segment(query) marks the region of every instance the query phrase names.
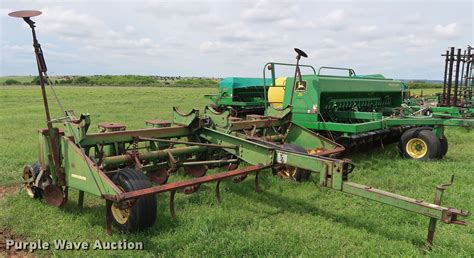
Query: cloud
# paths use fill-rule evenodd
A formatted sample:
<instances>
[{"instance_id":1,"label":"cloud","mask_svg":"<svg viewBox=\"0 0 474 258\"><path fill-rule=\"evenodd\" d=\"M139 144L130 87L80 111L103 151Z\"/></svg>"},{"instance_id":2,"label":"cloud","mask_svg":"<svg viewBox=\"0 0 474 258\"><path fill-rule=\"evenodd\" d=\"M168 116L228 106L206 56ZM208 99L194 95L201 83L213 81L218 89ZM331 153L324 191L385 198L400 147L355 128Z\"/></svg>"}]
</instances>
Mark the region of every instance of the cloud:
<instances>
[{"instance_id":1,"label":"cloud","mask_svg":"<svg viewBox=\"0 0 474 258\"><path fill-rule=\"evenodd\" d=\"M352 66L360 73L390 73L398 78L411 76L416 73L417 78L439 74L440 68L419 65L424 59L433 58L433 64L446 47L453 45L464 46L472 41L473 16L447 12L444 3L434 2L429 4L414 2L408 7L406 2L387 1L365 2L342 1L268 0L252 1L176 0L97 1L83 0L68 1L58 0L1 0L0 14L4 13L1 19L0 60L0 74L24 74L29 66L34 73L35 65L24 65L32 61L31 39L25 24L5 16L9 11L25 8L37 8L44 13L37 18L38 32L51 71L58 74L105 73L144 73L155 74L260 76L262 66L267 60L294 62L293 48L298 47L306 51L310 56L303 62L316 65ZM24 64L15 66L13 62Z\"/></svg>"},{"instance_id":2,"label":"cloud","mask_svg":"<svg viewBox=\"0 0 474 258\"><path fill-rule=\"evenodd\" d=\"M418 25L423 23L423 18L418 14L404 14L401 18L400 20L402 24L409 25Z\"/></svg>"},{"instance_id":3,"label":"cloud","mask_svg":"<svg viewBox=\"0 0 474 258\"><path fill-rule=\"evenodd\" d=\"M152 0L140 0L139 10L145 10L148 14L153 16L157 18L172 17L182 17L189 18L204 15L210 12L211 6L208 2L198 1L174 1Z\"/></svg>"},{"instance_id":4,"label":"cloud","mask_svg":"<svg viewBox=\"0 0 474 258\"><path fill-rule=\"evenodd\" d=\"M89 14L80 13L73 9L68 9L60 7L42 9L49 15L40 16L42 19L37 21L41 23L41 32L52 35L56 35L68 41L68 44L74 44L74 42L79 42L83 45L82 49L90 51L101 51L102 53L111 52L117 55L118 52L122 51L121 56L146 54L147 55L154 55L159 54L160 44L147 37L137 37L127 35L135 31L135 27L131 25L125 26L122 33L111 28L101 19Z\"/></svg>"},{"instance_id":5,"label":"cloud","mask_svg":"<svg viewBox=\"0 0 474 258\"><path fill-rule=\"evenodd\" d=\"M295 14L299 11L299 6L293 2L289 1L278 1L278 2L266 0L260 0L255 3L251 8L245 9L242 11L240 16L243 20L253 22L261 22L263 23L274 22L286 19L286 18Z\"/></svg>"},{"instance_id":6,"label":"cloud","mask_svg":"<svg viewBox=\"0 0 474 258\"><path fill-rule=\"evenodd\" d=\"M0 15L3 17L8 17L6 16L14 10L7 8L0 8Z\"/></svg>"},{"instance_id":7,"label":"cloud","mask_svg":"<svg viewBox=\"0 0 474 258\"><path fill-rule=\"evenodd\" d=\"M293 15L285 15L285 17L277 21L278 26L290 30L294 30L323 29L337 31L342 30L346 24L345 20L346 12L341 9L335 9L322 16L318 16L312 15L313 16Z\"/></svg>"},{"instance_id":8,"label":"cloud","mask_svg":"<svg viewBox=\"0 0 474 258\"><path fill-rule=\"evenodd\" d=\"M33 54L34 52L33 47L30 45L23 45L11 44L6 42L2 42L2 45L0 46L0 50L2 53L6 53L10 54L10 55L14 53L19 54Z\"/></svg>"},{"instance_id":9,"label":"cloud","mask_svg":"<svg viewBox=\"0 0 474 258\"><path fill-rule=\"evenodd\" d=\"M199 49L200 51L205 53L207 52L211 52L222 51L222 50L230 48L232 46L229 44L225 44L219 41L205 41L200 44Z\"/></svg>"},{"instance_id":10,"label":"cloud","mask_svg":"<svg viewBox=\"0 0 474 258\"><path fill-rule=\"evenodd\" d=\"M132 33L136 31L135 27L130 25L128 25L124 28L125 32L130 33Z\"/></svg>"},{"instance_id":11,"label":"cloud","mask_svg":"<svg viewBox=\"0 0 474 258\"><path fill-rule=\"evenodd\" d=\"M79 13L73 9L67 9L60 7L42 8L43 13L48 14L37 17L37 22L41 24L41 32L57 35L67 38L79 38L84 37L88 38L93 37L100 37L107 27L103 21L93 16L86 13Z\"/></svg>"},{"instance_id":12,"label":"cloud","mask_svg":"<svg viewBox=\"0 0 474 258\"><path fill-rule=\"evenodd\" d=\"M366 25L364 26L359 26L357 29L358 32L364 34L370 34L378 31L378 26L374 25Z\"/></svg>"},{"instance_id":13,"label":"cloud","mask_svg":"<svg viewBox=\"0 0 474 258\"><path fill-rule=\"evenodd\" d=\"M434 27L433 29L436 35L446 38L455 38L459 36L458 30L457 23L452 23L445 25L441 25L439 24L435 26Z\"/></svg>"},{"instance_id":14,"label":"cloud","mask_svg":"<svg viewBox=\"0 0 474 258\"><path fill-rule=\"evenodd\" d=\"M325 16L322 19L322 21L326 24L336 24L336 25L340 23L344 20L345 15L345 11L341 9L337 9L330 12Z\"/></svg>"},{"instance_id":15,"label":"cloud","mask_svg":"<svg viewBox=\"0 0 474 258\"><path fill-rule=\"evenodd\" d=\"M365 49L369 48L369 44L365 41L361 41L359 42L355 42L352 44L352 48L359 49Z\"/></svg>"}]
</instances>

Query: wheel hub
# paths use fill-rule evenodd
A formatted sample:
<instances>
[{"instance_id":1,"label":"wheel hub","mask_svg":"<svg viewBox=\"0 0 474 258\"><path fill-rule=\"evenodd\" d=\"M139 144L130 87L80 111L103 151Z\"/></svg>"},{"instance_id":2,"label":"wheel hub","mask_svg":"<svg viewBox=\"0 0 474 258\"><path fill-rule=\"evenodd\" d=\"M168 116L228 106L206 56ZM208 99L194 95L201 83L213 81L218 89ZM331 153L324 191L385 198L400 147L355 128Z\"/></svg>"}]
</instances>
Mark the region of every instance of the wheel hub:
<instances>
[{"instance_id":1,"label":"wheel hub","mask_svg":"<svg viewBox=\"0 0 474 258\"><path fill-rule=\"evenodd\" d=\"M419 138L413 138L409 140L406 145L406 151L412 158L417 159L424 157L427 153L428 149L427 145L425 141Z\"/></svg>"}]
</instances>

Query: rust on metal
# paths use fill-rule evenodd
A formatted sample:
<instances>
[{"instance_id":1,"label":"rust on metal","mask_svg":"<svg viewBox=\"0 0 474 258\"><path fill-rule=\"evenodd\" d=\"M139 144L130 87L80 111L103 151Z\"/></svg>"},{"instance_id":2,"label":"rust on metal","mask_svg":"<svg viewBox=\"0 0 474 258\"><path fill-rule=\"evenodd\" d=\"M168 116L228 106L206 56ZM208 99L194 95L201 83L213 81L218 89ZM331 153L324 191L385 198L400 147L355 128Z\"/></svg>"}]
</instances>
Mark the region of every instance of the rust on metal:
<instances>
[{"instance_id":1,"label":"rust on metal","mask_svg":"<svg viewBox=\"0 0 474 258\"><path fill-rule=\"evenodd\" d=\"M48 135L48 128L39 128L37 131L43 135ZM57 128L58 130L58 132L60 136L64 136L64 129L62 128Z\"/></svg>"},{"instance_id":2,"label":"rust on metal","mask_svg":"<svg viewBox=\"0 0 474 258\"><path fill-rule=\"evenodd\" d=\"M200 184L194 184L196 185L187 186L182 189L182 192L187 195L194 193L198 191L200 187Z\"/></svg>"},{"instance_id":3,"label":"rust on metal","mask_svg":"<svg viewBox=\"0 0 474 258\"><path fill-rule=\"evenodd\" d=\"M208 150L208 147L202 146L191 146L189 147L183 147L161 150L141 153L129 154L131 153L121 155L105 157L103 161L103 164L107 165L120 164L134 162L136 156L140 160L162 159L171 157L169 155L181 154L194 153L204 152Z\"/></svg>"},{"instance_id":4,"label":"rust on metal","mask_svg":"<svg viewBox=\"0 0 474 258\"><path fill-rule=\"evenodd\" d=\"M65 200L64 192L63 192L62 188L56 185L49 185L45 187L44 191L43 196L46 202L50 205L55 207L59 207L64 204Z\"/></svg>"},{"instance_id":5,"label":"rust on metal","mask_svg":"<svg viewBox=\"0 0 474 258\"><path fill-rule=\"evenodd\" d=\"M250 114L246 115L246 120L254 121L257 120L261 120L268 119L268 117L266 116L255 114Z\"/></svg>"},{"instance_id":6,"label":"rust on metal","mask_svg":"<svg viewBox=\"0 0 474 258\"><path fill-rule=\"evenodd\" d=\"M246 167L241 169L214 174L182 181L169 183L144 189L121 193L114 196L104 196L117 201L122 201L139 197L152 194L165 192L182 188L194 185L220 180L227 178L233 177L238 175L245 174L258 171L269 167L271 166L265 166L261 164Z\"/></svg>"},{"instance_id":7,"label":"rust on metal","mask_svg":"<svg viewBox=\"0 0 474 258\"><path fill-rule=\"evenodd\" d=\"M151 181L156 183L160 185L166 183L169 177L169 173L167 169L165 168L160 168L152 171L148 171L147 174L148 177Z\"/></svg>"},{"instance_id":8,"label":"rust on metal","mask_svg":"<svg viewBox=\"0 0 474 258\"><path fill-rule=\"evenodd\" d=\"M183 126L171 126L173 127L159 128L152 128L132 130L98 133L92 134L88 134L81 143L82 147L93 145L100 143L104 144L108 144L116 142L132 142L134 138L145 137L154 137L159 138L168 137L172 136L173 137L187 136L191 134L191 129Z\"/></svg>"},{"instance_id":9,"label":"rust on metal","mask_svg":"<svg viewBox=\"0 0 474 258\"><path fill-rule=\"evenodd\" d=\"M108 131L108 132L123 131L126 129L126 126L122 124L113 122L103 122L98 124L98 127L102 133L103 132Z\"/></svg>"},{"instance_id":10,"label":"rust on metal","mask_svg":"<svg viewBox=\"0 0 474 258\"><path fill-rule=\"evenodd\" d=\"M225 145L206 143L197 142L183 141L174 140L162 139L153 138L143 137L139 137L137 138L141 141L154 141L158 142L171 143L189 145L202 146L215 147L222 148L237 149L238 147L239 146L231 145Z\"/></svg>"},{"instance_id":11,"label":"rust on metal","mask_svg":"<svg viewBox=\"0 0 474 258\"><path fill-rule=\"evenodd\" d=\"M42 13L41 11L33 10L23 10L21 11L17 11L9 13L8 15L12 17L23 18L29 18L41 15Z\"/></svg>"},{"instance_id":12,"label":"rust on metal","mask_svg":"<svg viewBox=\"0 0 474 258\"><path fill-rule=\"evenodd\" d=\"M171 122L164 120L155 119L153 120L147 120L145 121L146 125L151 125L155 127L169 127L171 126Z\"/></svg>"},{"instance_id":13,"label":"rust on metal","mask_svg":"<svg viewBox=\"0 0 474 258\"><path fill-rule=\"evenodd\" d=\"M192 165L190 166L186 166L185 169L186 173L194 177L201 177L205 175L207 171L207 167L203 165Z\"/></svg>"},{"instance_id":14,"label":"rust on metal","mask_svg":"<svg viewBox=\"0 0 474 258\"><path fill-rule=\"evenodd\" d=\"M281 125L282 121L276 118L267 118L269 119L255 120L245 120L241 121L233 122L231 124L230 130L241 130L246 129L259 128L275 126Z\"/></svg>"},{"instance_id":15,"label":"rust on metal","mask_svg":"<svg viewBox=\"0 0 474 258\"><path fill-rule=\"evenodd\" d=\"M170 193L170 201L169 206L171 215L173 220L176 220L176 214L174 202L176 190L172 190Z\"/></svg>"},{"instance_id":16,"label":"rust on metal","mask_svg":"<svg viewBox=\"0 0 474 258\"><path fill-rule=\"evenodd\" d=\"M240 175L233 177L232 181L235 183L240 183L246 179L248 175L249 174L242 174L244 175Z\"/></svg>"}]
</instances>

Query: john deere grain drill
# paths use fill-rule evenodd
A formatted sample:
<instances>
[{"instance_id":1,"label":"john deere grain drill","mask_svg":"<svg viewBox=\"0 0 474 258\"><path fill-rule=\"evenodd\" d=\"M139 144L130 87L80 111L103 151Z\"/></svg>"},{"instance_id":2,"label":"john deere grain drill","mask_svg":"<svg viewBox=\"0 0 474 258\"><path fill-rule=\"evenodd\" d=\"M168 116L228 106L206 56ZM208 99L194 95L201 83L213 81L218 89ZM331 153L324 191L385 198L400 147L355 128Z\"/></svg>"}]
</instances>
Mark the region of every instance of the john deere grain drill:
<instances>
[{"instance_id":1,"label":"john deere grain drill","mask_svg":"<svg viewBox=\"0 0 474 258\"><path fill-rule=\"evenodd\" d=\"M357 75L352 68L322 67L317 71L313 66L299 64L300 57L308 57L303 51L296 49L297 55L297 64L291 64L270 62L265 65L263 71L263 76L265 100L263 104L267 115L270 108L290 111L292 122L308 129L319 132L343 145L349 150L369 148L375 144L382 145L398 141L401 155L408 158L419 159L432 159L441 158L446 154L448 146L447 140L444 134L444 126L474 126L474 120L468 116L474 110L467 108L461 109L449 106L441 107L436 107L406 104L405 100L408 94L408 87L400 81L386 78L381 74L369 75ZM277 68L282 66L296 67L294 77L277 77ZM342 71L344 75L328 75L332 71ZM302 75L300 68L310 70L310 74ZM271 81L268 85L267 72L271 72ZM233 106L230 102L226 106Z\"/></svg>"},{"instance_id":2,"label":"john deere grain drill","mask_svg":"<svg viewBox=\"0 0 474 258\"><path fill-rule=\"evenodd\" d=\"M295 83L294 78L287 78L283 77L276 79L274 84L268 90L268 104L275 108L292 107L292 121L306 128L325 132L328 136L333 137L347 147L358 146L364 146L368 143L379 142L383 139L388 143L398 139L403 132L410 127L406 126L399 126L383 129L380 125L382 117L391 115L394 108L402 106L407 87L400 81L386 78L382 75L357 76L353 69L326 67L321 67L317 73L301 76L301 83L297 80L295 91L290 90ZM323 70L347 70L347 76L323 75ZM270 64L269 68L273 69L274 65Z\"/></svg>"}]
</instances>

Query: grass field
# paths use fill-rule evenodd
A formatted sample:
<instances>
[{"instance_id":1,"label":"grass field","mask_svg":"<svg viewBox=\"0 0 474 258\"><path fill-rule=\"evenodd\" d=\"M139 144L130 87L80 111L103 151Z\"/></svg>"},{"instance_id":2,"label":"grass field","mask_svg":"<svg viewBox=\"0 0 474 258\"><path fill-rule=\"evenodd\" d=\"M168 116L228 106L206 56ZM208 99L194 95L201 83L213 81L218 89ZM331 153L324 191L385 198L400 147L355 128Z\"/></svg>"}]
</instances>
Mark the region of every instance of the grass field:
<instances>
[{"instance_id":1,"label":"grass field","mask_svg":"<svg viewBox=\"0 0 474 258\"><path fill-rule=\"evenodd\" d=\"M439 88L430 88L426 89L411 89L410 91L411 95L416 95L421 96L421 95L425 96L430 95L435 95L437 93L442 93L443 90Z\"/></svg>"},{"instance_id":2,"label":"grass field","mask_svg":"<svg viewBox=\"0 0 474 258\"><path fill-rule=\"evenodd\" d=\"M36 253L66 256L103 256L107 255L126 256L298 256L385 256L389 255L406 256L420 255L453 256L474 256L474 230L472 226L467 227L439 224L435 239L435 245L432 251L425 250L424 245L428 222L427 218L357 197L318 187L316 180L303 183L282 181L267 174L262 175L260 194L253 191L253 180L247 180L238 185L225 181L221 187L223 201L220 205L215 201L213 184L204 185L198 193L191 195L177 195L175 203L178 217L176 221L172 220L168 210L168 194L158 195L159 208L157 224L146 232L129 235L116 232L111 236L105 235L105 201L86 194L84 211L79 211L76 207L77 191L70 190L70 201L65 207L58 209L28 198L24 192L18 192L0 200L0 228L7 227L20 237L33 241L40 239L51 242L55 239L92 242L98 239L105 241L143 241L145 251L114 251L94 250L73 252L53 250ZM451 174L457 175L455 184L446 191L443 201L446 205L474 211L474 130L459 129L447 129L450 149L444 161L420 162L399 159L395 146L386 146L384 151L379 150L353 156L356 170L350 175L350 180L416 198L431 201L434 195L434 186L449 180ZM74 109L76 113L89 112L93 123L90 131L96 131L98 122L111 121L123 123L131 129L144 127L144 120L156 118L171 119L171 107L176 104L182 108L203 107L207 101L200 96L214 92L215 88L178 89L174 88L100 87L62 87L56 90L66 109ZM0 87L0 163L1 185L18 185L22 167L27 163L35 162L37 153L37 128L45 126L40 92L38 87ZM61 115L53 99L49 99L56 117ZM473 223L474 219L470 217L467 222Z\"/></svg>"}]
</instances>

